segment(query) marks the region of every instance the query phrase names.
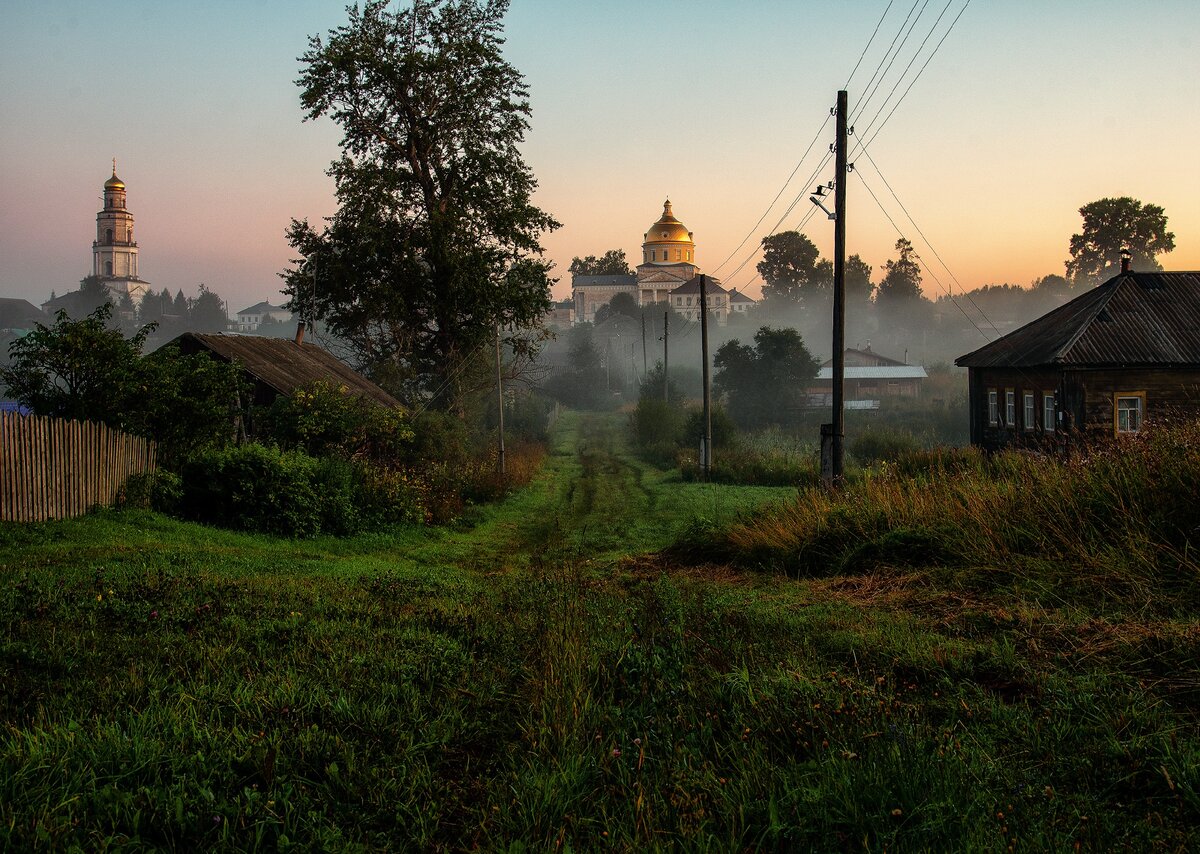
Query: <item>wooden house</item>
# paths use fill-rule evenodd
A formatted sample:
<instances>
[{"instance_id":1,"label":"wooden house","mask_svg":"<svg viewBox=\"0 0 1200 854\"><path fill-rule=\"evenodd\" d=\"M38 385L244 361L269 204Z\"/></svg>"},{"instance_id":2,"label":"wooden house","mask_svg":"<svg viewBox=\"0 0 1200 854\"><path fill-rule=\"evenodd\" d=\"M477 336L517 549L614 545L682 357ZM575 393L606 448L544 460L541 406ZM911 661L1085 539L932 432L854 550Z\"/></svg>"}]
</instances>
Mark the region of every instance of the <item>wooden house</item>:
<instances>
[{"instance_id":1,"label":"wooden house","mask_svg":"<svg viewBox=\"0 0 1200 854\"><path fill-rule=\"evenodd\" d=\"M922 366L909 364L872 351L869 342L864 349L846 348L844 352L844 392L847 408L878 408L882 398L920 398L923 382L929 377ZM808 389L809 398L821 406L832 405L833 360L823 362Z\"/></svg>"},{"instance_id":2,"label":"wooden house","mask_svg":"<svg viewBox=\"0 0 1200 854\"><path fill-rule=\"evenodd\" d=\"M1074 438L1101 438L1137 433L1148 418L1200 415L1200 272L1137 273L1126 268L1121 274L1018 329L955 361L969 370L970 431L972 443L990 449Z\"/></svg>"},{"instance_id":3,"label":"wooden house","mask_svg":"<svg viewBox=\"0 0 1200 854\"><path fill-rule=\"evenodd\" d=\"M334 388L344 388L347 394L373 401L384 407L400 407L400 402L371 381L355 371L323 348L309 343L298 343L294 340L227 333L200 334L188 332L174 339L168 346L176 345L184 356L203 351L222 361L236 363L252 385L254 405L268 405L278 396L291 394L297 389L322 381Z\"/></svg>"}]
</instances>

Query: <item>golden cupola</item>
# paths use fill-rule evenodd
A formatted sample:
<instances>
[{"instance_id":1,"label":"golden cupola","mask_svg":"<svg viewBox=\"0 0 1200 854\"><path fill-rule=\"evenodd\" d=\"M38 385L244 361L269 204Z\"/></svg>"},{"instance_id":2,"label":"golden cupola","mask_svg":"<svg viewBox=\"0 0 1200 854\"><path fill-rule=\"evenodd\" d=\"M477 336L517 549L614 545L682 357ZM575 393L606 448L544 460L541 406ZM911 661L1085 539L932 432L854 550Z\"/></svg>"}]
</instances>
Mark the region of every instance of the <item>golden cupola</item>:
<instances>
[{"instance_id":1,"label":"golden cupola","mask_svg":"<svg viewBox=\"0 0 1200 854\"><path fill-rule=\"evenodd\" d=\"M643 263L669 264L678 263L694 263L695 244L692 233L674 216L670 199L664 201L663 214L645 233L643 247Z\"/></svg>"}]
</instances>

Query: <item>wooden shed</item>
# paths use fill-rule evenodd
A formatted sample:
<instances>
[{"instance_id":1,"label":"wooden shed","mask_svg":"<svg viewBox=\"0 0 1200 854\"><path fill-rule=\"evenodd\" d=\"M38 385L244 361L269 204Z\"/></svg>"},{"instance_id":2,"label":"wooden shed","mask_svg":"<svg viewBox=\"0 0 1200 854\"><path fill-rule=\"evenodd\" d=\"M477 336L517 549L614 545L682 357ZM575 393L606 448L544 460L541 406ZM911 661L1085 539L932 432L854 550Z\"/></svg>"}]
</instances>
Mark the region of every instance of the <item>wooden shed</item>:
<instances>
[{"instance_id":1,"label":"wooden shed","mask_svg":"<svg viewBox=\"0 0 1200 854\"><path fill-rule=\"evenodd\" d=\"M955 361L969 370L970 429L972 443L989 449L1064 440L1108 437L1139 432L1148 418L1200 416L1200 272L1147 273L1126 271L1028 324Z\"/></svg>"},{"instance_id":2,"label":"wooden shed","mask_svg":"<svg viewBox=\"0 0 1200 854\"><path fill-rule=\"evenodd\" d=\"M336 388L345 387L347 393L368 399L388 408L403 405L388 393L319 346L287 339L228 333L201 334L189 332L179 336L166 346L177 346L185 356L204 350L220 360L237 363L254 387L253 402L257 405L268 405L279 395L289 395L297 389L323 381Z\"/></svg>"}]
</instances>

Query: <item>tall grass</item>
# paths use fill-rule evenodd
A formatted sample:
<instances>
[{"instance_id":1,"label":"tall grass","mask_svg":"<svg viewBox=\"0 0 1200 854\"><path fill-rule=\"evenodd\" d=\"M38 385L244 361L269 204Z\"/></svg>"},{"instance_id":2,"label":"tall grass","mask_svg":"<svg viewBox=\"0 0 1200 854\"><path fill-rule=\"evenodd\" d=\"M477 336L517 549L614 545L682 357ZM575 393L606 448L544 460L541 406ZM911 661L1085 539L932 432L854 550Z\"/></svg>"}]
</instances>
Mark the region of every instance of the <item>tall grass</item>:
<instances>
[{"instance_id":1,"label":"tall grass","mask_svg":"<svg viewBox=\"0 0 1200 854\"><path fill-rule=\"evenodd\" d=\"M817 576L869 572L881 566L935 566L972 570L973 583L1040 584L1048 596L1076 594L1161 606L1193 607L1200 603L1200 509L1196 484L1200 482L1200 425L1155 430L1063 459L1013 452L987 457L972 449L922 454L866 473L840 493L814 489L722 532L700 546L680 546L677 553L774 568L795 575Z\"/></svg>"}]
</instances>

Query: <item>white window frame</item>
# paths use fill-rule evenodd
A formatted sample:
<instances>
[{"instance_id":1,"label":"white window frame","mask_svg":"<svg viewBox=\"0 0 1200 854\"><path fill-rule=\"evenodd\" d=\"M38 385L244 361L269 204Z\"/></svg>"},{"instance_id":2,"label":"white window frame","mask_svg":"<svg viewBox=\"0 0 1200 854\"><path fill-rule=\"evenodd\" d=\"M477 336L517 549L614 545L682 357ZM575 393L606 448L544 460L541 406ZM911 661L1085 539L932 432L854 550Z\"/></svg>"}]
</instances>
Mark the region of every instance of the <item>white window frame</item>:
<instances>
[{"instance_id":1,"label":"white window frame","mask_svg":"<svg viewBox=\"0 0 1200 854\"><path fill-rule=\"evenodd\" d=\"M1052 391L1043 391L1042 409L1043 413L1043 430L1047 432L1054 432L1056 419L1056 393Z\"/></svg>"},{"instance_id":2,"label":"white window frame","mask_svg":"<svg viewBox=\"0 0 1200 854\"><path fill-rule=\"evenodd\" d=\"M1016 394L1015 389L1005 389L1005 426L1010 428L1015 426L1016 418Z\"/></svg>"},{"instance_id":3,"label":"white window frame","mask_svg":"<svg viewBox=\"0 0 1200 854\"><path fill-rule=\"evenodd\" d=\"M1114 435L1132 435L1142 431L1144 424L1146 405L1146 391L1130 391L1113 393ZM1122 412L1136 412L1136 424L1131 427L1127 426L1123 428L1121 416ZM1129 401L1135 401L1136 405L1132 407L1127 406Z\"/></svg>"},{"instance_id":4,"label":"white window frame","mask_svg":"<svg viewBox=\"0 0 1200 854\"><path fill-rule=\"evenodd\" d=\"M1036 425L1036 417L1035 394L1031 391L1025 391L1023 394L1023 411L1024 421L1023 426L1026 431L1031 431L1035 429Z\"/></svg>"},{"instance_id":5,"label":"white window frame","mask_svg":"<svg viewBox=\"0 0 1200 854\"><path fill-rule=\"evenodd\" d=\"M990 388L987 390L988 410L988 424L996 427L999 423L999 401L997 388Z\"/></svg>"}]
</instances>

